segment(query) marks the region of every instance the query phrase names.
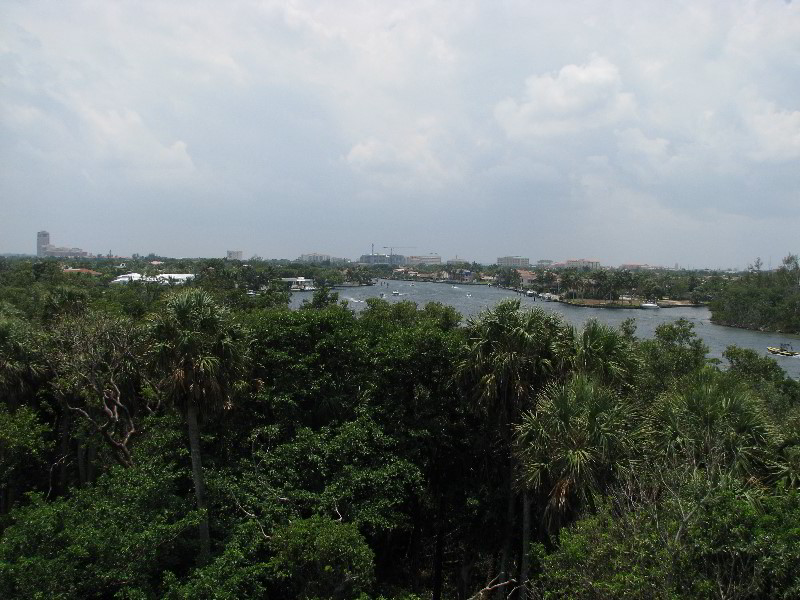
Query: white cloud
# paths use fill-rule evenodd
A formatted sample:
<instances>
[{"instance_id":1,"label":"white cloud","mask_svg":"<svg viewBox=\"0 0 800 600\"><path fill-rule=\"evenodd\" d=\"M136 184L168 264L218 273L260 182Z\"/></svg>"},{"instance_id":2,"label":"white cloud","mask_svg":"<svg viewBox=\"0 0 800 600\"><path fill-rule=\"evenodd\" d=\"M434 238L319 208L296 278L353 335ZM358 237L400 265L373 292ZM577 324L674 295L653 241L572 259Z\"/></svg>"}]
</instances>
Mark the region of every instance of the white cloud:
<instances>
[{"instance_id":1,"label":"white cloud","mask_svg":"<svg viewBox=\"0 0 800 600\"><path fill-rule=\"evenodd\" d=\"M769 103L760 110L750 115L748 121L755 139L754 147L749 153L750 157L757 161L792 161L800 158L800 111L778 110L773 104Z\"/></svg>"},{"instance_id":2,"label":"white cloud","mask_svg":"<svg viewBox=\"0 0 800 600\"><path fill-rule=\"evenodd\" d=\"M460 176L460 172L441 130L434 119L424 119L413 130L386 140L371 138L357 142L347 153L345 160L354 170L380 186L402 190L416 189L422 191L441 188L449 183L455 183Z\"/></svg>"},{"instance_id":3,"label":"white cloud","mask_svg":"<svg viewBox=\"0 0 800 600\"><path fill-rule=\"evenodd\" d=\"M507 135L512 138L532 138L573 134L588 130L611 125L634 116L636 104L633 94L623 91L619 69L606 58L595 56L583 65L570 64L561 68L557 74L533 75L526 80L524 97L520 100L508 98L496 104L494 115Z\"/></svg>"},{"instance_id":4,"label":"white cloud","mask_svg":"<svg viewBox=\"0 0 800 600\"><path fill-rule=\"evenodd\" d=\"M119 168L128 173L130 177L151 180L174 176L184 177L194 172L195 167L187 151L186 143L180 140L161 142L157 137L146 125L138 113L129 109L102 111L85 106L80 112L87 124L88 132L92 139L92 149L96 159L102 167Z\"/></svg>"}]
</instances>

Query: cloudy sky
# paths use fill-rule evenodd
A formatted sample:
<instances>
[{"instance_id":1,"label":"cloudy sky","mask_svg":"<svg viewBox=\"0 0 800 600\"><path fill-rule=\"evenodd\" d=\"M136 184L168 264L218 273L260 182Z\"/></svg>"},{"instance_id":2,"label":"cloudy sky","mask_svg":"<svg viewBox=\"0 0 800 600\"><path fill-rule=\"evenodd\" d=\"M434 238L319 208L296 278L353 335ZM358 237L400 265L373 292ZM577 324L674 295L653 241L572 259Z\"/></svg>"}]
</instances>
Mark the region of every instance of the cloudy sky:
<instances>
[{"instance_id":1,"label":"cloudy sky","mask_svg":"<svg viewBox=\"0 0 800 600\"><path fill-rule=\"evenodd\" d=\"M487 262L506 254L555 259L588 257L613 265L628 262L690 266L744 266L760 255L766 265L800 250L800 5L782 0L670 1L339 1L334 2L79 0L56 2L2 0L0 16L0 252L34 252L36 230L50 230L52 243L123 255L152 252L173 256L223 256L227 248L272 258L319 252L352 258L392 244L405 254L435 253Z\"/></svg>"}]
</instances>

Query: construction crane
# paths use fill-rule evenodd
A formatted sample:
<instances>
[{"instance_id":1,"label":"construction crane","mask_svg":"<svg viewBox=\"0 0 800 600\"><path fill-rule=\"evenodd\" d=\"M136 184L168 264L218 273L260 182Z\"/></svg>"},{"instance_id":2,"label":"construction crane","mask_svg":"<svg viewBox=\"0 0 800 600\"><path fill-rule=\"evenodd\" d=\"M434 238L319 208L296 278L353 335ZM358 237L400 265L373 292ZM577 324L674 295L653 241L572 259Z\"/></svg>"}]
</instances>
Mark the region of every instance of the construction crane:
<instances>
[{"instance_id":1,"label":"construction crane","mask_svg":"<svg viewBox=\"0 0 800 600\"><path fill-rule=\"evenodd\" d=\"M389 257L389 264L393 266L393 259L392 261L393 254L393 250L396 249L408 249L415 248L415 246L383 246L384 250L388 248L390 250Z\"/></svg>"}]
</instances>

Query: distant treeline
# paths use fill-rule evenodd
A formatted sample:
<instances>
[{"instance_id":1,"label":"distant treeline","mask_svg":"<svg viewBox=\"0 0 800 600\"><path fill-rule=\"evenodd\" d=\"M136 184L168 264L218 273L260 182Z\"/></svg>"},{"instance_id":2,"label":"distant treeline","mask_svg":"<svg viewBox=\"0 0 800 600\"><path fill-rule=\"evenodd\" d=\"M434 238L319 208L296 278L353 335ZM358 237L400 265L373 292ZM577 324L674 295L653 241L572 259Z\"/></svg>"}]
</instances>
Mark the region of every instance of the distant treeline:
<instances>
[{"instance_id":1,"label":"distant treeline","mask_svg":"<svg viewBox=\"0 0 800 600\"><path fill-rule=\"evenodd\" d=\"M800 268L797 255L790 255L785 258L781 267L774 271L761 271L761 263L758 259L747 274L727 282L719 291L710 306L713 321L720 324L751 329L792 333L800 333Z\"/></svg>"}]
</instances>

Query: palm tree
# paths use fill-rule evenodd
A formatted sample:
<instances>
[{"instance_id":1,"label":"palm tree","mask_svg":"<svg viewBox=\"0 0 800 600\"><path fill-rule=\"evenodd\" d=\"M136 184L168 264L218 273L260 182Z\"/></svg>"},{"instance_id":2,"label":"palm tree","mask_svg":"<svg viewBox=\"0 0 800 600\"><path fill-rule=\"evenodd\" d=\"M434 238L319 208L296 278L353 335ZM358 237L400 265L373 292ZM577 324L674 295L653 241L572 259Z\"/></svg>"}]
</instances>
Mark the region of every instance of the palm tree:
<instances>
[{"instance_id":1,"label":"palm tree","mask_svg":"<svg viewBox=\"0 0 800 600\"><path fill-rule=\"evenodd\" d=\"M32 379L42 371L36 354L39 335L23 322L12 317L7 318L0 315L0 393L5 396L12 407L16 406L16 399L29 385Z\"/></svg>"},{"instance_id":2,"label":"palm tree","mask_svg":"<svg viewBox=\"0 0 800 600\"><path fill-rule=\"evenodd\" d=\"M586 322L581 332L571 328L572 338L572 353L570 357L571 368L575 371L594 376L602 383L617 388L630 387L641 366L641 361L631 343L620 330L592 319Z\"/></svg>"},{"instance_id":3,"label":"palm tree","mask_svg":"<svg viewBox=\"0 0 800 600\"><path fill-rule=\"evenodd\" d=\"M750 389L736 382L731 383L713 369L707 367L677 389L662 396L655 407L652 418L657 448L671 461L678 461L709 471L730 473L755 483L769 477L770 453L766 450L778 441L778 436L770 424L762 405Z\"/></svg>"},{"instance_id":4,"label":"palm tree","mask_svg":"<svg viewBox=\"0 0 800 600\"><path fill-rule=\"evenodd\" d=\"M565 325L557 315L538 309L521 311L519 299L508 299L499 303L491 310L483 312L468 321L467 356L459 369L474 389L475 408L496 420L501 444L501 458L507 462L506 486L507 502L506 528L500 566L501 579L508 576L516 498L513 486L518 466L512 452L513 428L523 410L530 408L536 392L549 378L559 374L564 363L562 352L566 347ZM523 562L520 575L523 582L527 577L527 561L529 537L529 500L526 491L523 498Z\"/></svg>"},{"instance_id":5,"label":"palm tree","mask_svg":"<svg viewBox=\"0 0 800 600\"><path fill-rule=\"evenodd\" d=\"M43 370L41 366L40 334L23 321L11 316L5 316L0 311L0 411L14 413L18 410L24 394L36 389L35 382ZM18 489L14 478L9 477L6 470L0 478L0 514L5 514L16 498ZM0 466L5 465L6 450L3 446L8 444L0 443ZM22 421L26 417L20 415Z\"/></svg>"},{"instance_id":6,"label":"palm tree","mask_svg":"<svg viewBox=\"0 0 800 600\"><path fill-rule=\"evenodd\" d=\"M575 516L579 509L594 506L594 498L623 472L629 470L638 435L632 424L635 420L634 409L623 397L584 374L578 373L565 383L550 383L539 395L535 408L526 412L516 430L516 452L523 466L523 478L530 487L546 496L545 518L549 530L555 531L568 519Z\"/></svg>"},{"instance_id":7,"label":"palm tree","mask_svg":"<svg viewBox=\"0 0 800 600\"><path fill-rule=\"evenodd\" d=\"M562 271L559 276L560 286L560 292L561 296L569 297L570 291L575 297L575 288L579 280L579 275L575 269L567 269Z\"/></svg>"},{"instance_id":8,"label":"palm tree","mask_svg":"<svg viewBox=\"0 0 800 600\"><path fill-rule=\"evenodd\" d=\"M182 412L187 423L191 453L192 473L197 506L204 514L200 527L201 563L207 561L210 554L210 538L201 455L199 418L202 414L230 406L232 399L232 388L246 360L247 352L242 331L231 319L226 309L215 303L209 294L199 289L189 289L169 296L162 310L154 315L149 323L149 331L152 342L152 357L161 379L161 388Z\"/></svg>"}]
</instances>

